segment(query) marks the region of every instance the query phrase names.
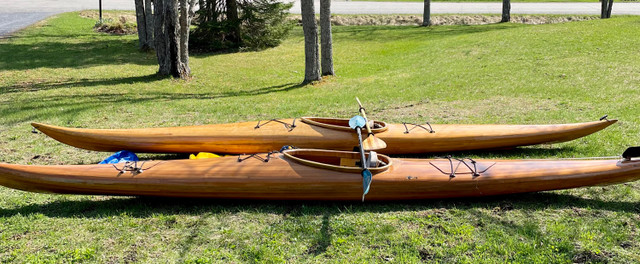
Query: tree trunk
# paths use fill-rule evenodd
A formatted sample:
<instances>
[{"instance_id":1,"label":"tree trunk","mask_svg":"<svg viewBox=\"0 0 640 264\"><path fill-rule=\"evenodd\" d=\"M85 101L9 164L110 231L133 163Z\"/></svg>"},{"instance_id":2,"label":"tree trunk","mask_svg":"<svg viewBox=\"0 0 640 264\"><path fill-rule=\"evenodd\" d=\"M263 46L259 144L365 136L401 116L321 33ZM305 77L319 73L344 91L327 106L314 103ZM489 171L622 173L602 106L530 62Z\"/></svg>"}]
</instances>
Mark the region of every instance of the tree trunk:
<instances>
[{"instance_id":1,"label":"tree trunk","mask_svg":"<svg viewBox=\"0 0 640 264\"><path fill-rule=\"evenodd\" d=\"M430 6L431 0L424 0L424 6L423 17L423 21L422 26L431 26L430 13Z\"/></svg>"},{"instance_id":2,"label":"tree trunk","mask_svg":"<svg viewBox=\"0 0 640 264\"><path fill-rule=\"evenodd\" d=\"M179 45L179 55L177 64L178 74L180 78L185 79L189 77L191 73L190 71L189 62L188 48L189 30L190 19L189 18L189 10L187 0L179 0L180 7L179 24L179 29L178 31L180 40Z\"/></svg>"},{"instance_id":3,"label":"tree trunk","mask_svg":"<svg viewBox=\"0 0 640 264\"><path fill-rule=\"evenodd\" d=\"M304 82L306 83L320 80L320 69L318 45L318 34L315 16L315 13L313 0L301 0L301 9L302 21L305 43L305 77Z\"/></svg>"},{"instance_id":4,"label":"tree trunk","mask_svg":"<svg viewBox=\"0 0 640 264\"><path fill-rule=\"evenodd\" d=\"M185 29L187 29L183 31L186 38L184 43L186 43L180 48L184 48L184 56L182 61L188 66L189 58L188 42L189 42L190 27L192 20L195 15L194 6L195 8L196 0L189 0L187 1L188 5L187 10L185 13L186 24Z\"/></svg>"},{"instance_id":5,"label":"tree trunk","mask_svg":"<svg viewBox=\"0 0 640 264\"><path fill-rule=\"evenodd\" d=\"M510 8L511 10L510 0L503 0L502 17L501 23L502 22L509 22L510 20Z\"/></svg>"},{"instance_id":6,"label":"tree trunk","mask_svg":"<svg viewBox=\"0 0 640 264\"><path fill-rule=\"evenodd\" d=\"M152 1L150 0L145 0L145 7L146 37L146 41L149 48L153 49L154 48L154 44L153 29L154 31L153 14Z\"/></svg>"},{"instance_id":7,"label":"tree trunk","mask_svg":"<svg viewBox=\"0 0 640 264\"><path fill-rule=\"evenodd\" d=\"M601 18L603 19L612 17L611 16L612 7L613 3L613 0L601 0Z\"/></svg>"},{"instance_id":8,"label":"tree trunk","mask_svg":"<svg viewBox=\"0 0 640 264\"><path fill-rule=\"evenodd\" d=\"M155 38L154 40L156 53L158 60L159 68L158 75L171 75L171 68L169 58L168 49L169 49L168 45L167 30L165 24L166 12L165 8L166 6L165 1L169 2L174 0L154 0L154 34Z\"/></svg>"},{"instance_id":9,"label":"tree trunk","mask_svg":"<svg viewBox=\"0 0 640 264\"><path fill-rule=\"evenodd\" d=\"M169 58L170 64L170 75L177 78L182 78L187 77L183 74L185 70L181 62L180 55L180 34L180 30L178 4L178 0L165 0L166 17L165 18L165 26L167 31L168 49Z\"/></svg>"},{"instance_id":10,"label":"tree trunk","mask_svg":"<svg viewBox=\"0 0 640 264\"><path fill-rule=\"evenodd\" d=\"M227 21L231 23L233 28L232 32L232 36L230 36L230 40L234 43L240 43L241 38L240 35L240 23L238 13L237 3L236 0L225 0Z\"/></svg>"},{"instance_id":11,"label":"tree trunk","mask_svg":"<svg viewBox=\"0 0 640 264\"><path fill-rule=\"evenodd\" d=\"M193 7L196 0L154 0L155 6L154 18L155 28L154 27L156 52L158 59L159 68L158 75L169 75L180 78L185 79L190 76L190 71L188 53L189 26L193 15Z\"/></svg>"},{"instance_id":12,"label":"tree trunk","mask_svg":"<svg viewBox=\"0 0 640 264\"><path fill-rule=\"evenodd\" d=\"M331 20L331 15L330 6L331 0L320 0L320 13L321 35L321 69L322 75L334 75L333 61L332 56L332 43Z\"/></svg>"},{"instance_id":13,"label":"tree trunk","mask_svg":"<svg viewBox=\"0 0 640 264\"><path fill-rule=\"evenodd\" d=\"M139 49L144 50L148 50L149 48L148 44L147 31L147 27L145 15L145 11L144 0L135 0L135 6L136 16L137 28L139 40Z\"/></svg>"}]
</instances>

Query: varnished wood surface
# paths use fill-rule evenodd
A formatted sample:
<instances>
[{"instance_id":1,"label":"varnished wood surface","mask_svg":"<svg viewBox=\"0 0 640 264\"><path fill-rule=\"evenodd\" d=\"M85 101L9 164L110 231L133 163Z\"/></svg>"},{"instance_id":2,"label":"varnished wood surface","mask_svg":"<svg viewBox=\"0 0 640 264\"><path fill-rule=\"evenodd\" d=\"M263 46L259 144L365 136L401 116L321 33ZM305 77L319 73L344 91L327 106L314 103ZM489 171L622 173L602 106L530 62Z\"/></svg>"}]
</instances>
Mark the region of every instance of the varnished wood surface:
<instances>
[{"instance_id":1,"label":"varnished wood surface","mask_svg":"<svg viewBox=\"0 0 640 264\"><path fill-rule=\"evenodd\" d=\"M70 128L34 123L34 127L56 140L75 147L91 150L112 152L122 150L137 152L164 153L190 153L205 152L238 154L258 153L278 150L284 145L291 145L301 148L351 150L358 144L357 135L351 130L316 125L312 122L307 123L298 119L293 128L277 122L269 122L256 129L257 122L251 122L180 127L132 129L92 129ZM388 124L376 121L386 127L372 129L376 136L386 142L387 148L378 151L382 154L401 154L507 148L519 146L568 141L594 133L611 125L618 120L604 120L592 122L568 124L540 125L431 125L435 133L407 124L408 134L403 124ZM317 118L317 120L336 120L348 126L348 119ZM286 119L281 121L293 125L293 119Z\"/></svg>"},{"instance_id":2,"label":"varnished wood surface","mask_svg":"<svg viewBox=\"0 0 640 264\"><path fill-rule=\"evenodd\" d=\"M277 154L267 162L251 157L239 163L237 156L198 160L149 161L143 166L146 170L139 174L127 172L121 174L111 165L66 165L44 166L0 164L0 185L27 191L82 194L134 195L255 199L330 200L360 200L362 192L362 179L359 172L344 172L312 166L290 160L281 154ZM367 200L422 199L481 196L531 192L635 181L640 178L640 161L602 160L477 160L478 176L473 176L467 166L454 164L457 168L455 177L450 177L450 164L448 160L392 159L390 167L374 174Z\"/></svg>"}]
</instances>

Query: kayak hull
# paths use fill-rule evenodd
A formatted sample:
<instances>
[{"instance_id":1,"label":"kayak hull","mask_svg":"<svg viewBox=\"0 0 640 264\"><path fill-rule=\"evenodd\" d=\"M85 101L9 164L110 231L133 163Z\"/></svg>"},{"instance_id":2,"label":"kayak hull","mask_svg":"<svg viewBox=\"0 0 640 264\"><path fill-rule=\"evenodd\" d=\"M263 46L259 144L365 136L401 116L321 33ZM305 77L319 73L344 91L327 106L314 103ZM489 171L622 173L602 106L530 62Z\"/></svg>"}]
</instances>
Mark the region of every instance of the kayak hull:
<instances>
[{"instance_id":1,"label":"kayak hull","mask_svg":"<svg viewBox=\"0 0 640 264\"><path fill-rule=\"evenodd\" d=\"M362 178L357 167L332 166L327 168L320 162L315 166L298 161L283 154L271 154L266 163L266 154L255 156L229 157L195 160L150 161L142 165L143 171L139 173L129 171L119 172L123 165L63 165L45 166L0 164L0 185L26 191L52 193L142 196L193 197L236 199L301 200L362 200ZM462 163L458 160L436 159L394 159L384 156L388 164L385 168L372 168L374 174L367 200L393 200L471 197L531 192L613 184L634 181L640 178L640 161L606 160L476 160L474 165L469 159ZM335 153L357 157L358 153L333 151L318 151L332 157ZM290 153L296 153L315 150L295 150ZM318 161L328 161L333 158L323 158ZM451 167L455 172L452 178Z\"/></svg>"},{"instance_id":2,"label":"kayak hull","mask_svg":"<svg viewBox=\"0 0 640 264\"><path fill-rule=\"evenodd\" d=\"M286 144L301 148L328 149L351 151L357 144L357 134L349 128L332 125L325 126L313 120L335 120L346 123L347 119L313 118L303 118L298 120L288 119L266 122L251 122L180 127L133 129L93 129L69 128L36 123L31 124L37 129L60 142L83 149L113 152L121 150L150 153L185 153L206 152L236 154L260 153L278 150ZM603 120L593 122L550 125L437 125L389 124L380 122L384 127L373 131L376 136L387 143L387 148L380 150L383 154L396 154L428 153L509 148L521 146L569 141L597 132L613 124L617 120Z\"/></svg>"}]
</instances>

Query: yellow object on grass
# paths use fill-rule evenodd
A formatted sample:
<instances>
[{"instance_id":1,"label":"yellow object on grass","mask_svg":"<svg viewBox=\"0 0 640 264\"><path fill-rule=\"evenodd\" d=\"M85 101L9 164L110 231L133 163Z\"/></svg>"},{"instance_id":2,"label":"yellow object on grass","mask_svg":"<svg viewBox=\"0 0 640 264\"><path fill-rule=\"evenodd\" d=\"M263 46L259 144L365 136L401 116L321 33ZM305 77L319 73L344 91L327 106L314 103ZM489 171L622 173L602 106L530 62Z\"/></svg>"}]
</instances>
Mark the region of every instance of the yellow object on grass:
<instances>
[{"instance_id":1,"label":"yellow object on grass","mask_svg":"<svg viewBox=\"0 0 640 264\"><path fill-rule=\"evenodd\" d=\"M199 159L216 158L220 157L222 156L213 153L205 152L201 152L196 155L192 154L189 157L189 159Z\"/></svg>"}]
</instances>

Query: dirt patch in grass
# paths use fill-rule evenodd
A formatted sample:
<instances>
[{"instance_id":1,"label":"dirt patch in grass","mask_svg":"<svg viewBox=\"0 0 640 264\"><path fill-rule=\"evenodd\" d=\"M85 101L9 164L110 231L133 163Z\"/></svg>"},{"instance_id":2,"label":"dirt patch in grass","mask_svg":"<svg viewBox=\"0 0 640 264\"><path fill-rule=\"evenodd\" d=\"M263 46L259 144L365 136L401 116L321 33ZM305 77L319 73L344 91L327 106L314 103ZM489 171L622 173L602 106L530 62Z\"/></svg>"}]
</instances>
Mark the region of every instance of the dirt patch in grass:
<instances>
[{"instance_id":1,"label":"dirt patch in grass","mask_svg":"<svg viewBox=\"0 0 640 264\"><path fill-rule=\"evenodd\" d=\"M340 26L367 25L380 25L409 26L422 25L423 20L421 15L336 15L331 17L332 25ZM475 25L500 23L502 17L498 15L437 15L431 17L432 25ZM544 24L559 23L597 19L597 16L579 16L575 15L559 16L516 15L511 17L511 23L536 24ZM291 16L301 24L301 15Z\"/></svg>"},{"instance_id":2,"label":"dirt patch in grass","mask_svg":"<svg viewBox=\"0 0 640 264\"><path fill-rule=\"evenodd\" d=\"M598 252L593 252L588 250L584 250L582 251L577 253L573 258L573 262L576 263L608 263L609 259L613 257L613 254L604 251Z\"/></svg>"},{"instance_id":3,"label":"dirt patch in grass","mask_svg":"<svg viewBox=\"0 0 640 264\"><path fill-rule=\"evenodd\" d=\"M102 23L97 23L94 29L98 32L106 33L116 35L124 35L135 34L137 33L137 29L136 25L120 21L116 22L107 21Z\"/></svg>"},{"instance_id":4,"label":"dirt patch in grass","mask_svg":"<svg viewBox=\"0 0 640 264\"><path fill-rule=\"evenodd\" d=\"M135 15L133 14L119 12L117 13L103 13L103 21L97 21L94 27L94 31L110 34L116 35L120 35L137 34L137 24ZM83 11L78 14L82 17L97 20L99 20L99 14L95 11Z\"/></svg>"},{"instance_id":5,"label":"dirt patch in grass","mask_svg":"<svg viewBox=\"0 0 640 264\"><path fill-rule=\"evenodd\" d=\"M434 255L430 250L422 248L418 250L421 261L430 261L434 259Z\"/></svg>"}]
</instances>

